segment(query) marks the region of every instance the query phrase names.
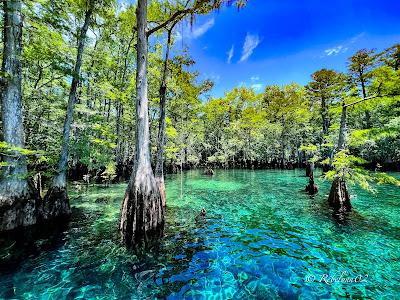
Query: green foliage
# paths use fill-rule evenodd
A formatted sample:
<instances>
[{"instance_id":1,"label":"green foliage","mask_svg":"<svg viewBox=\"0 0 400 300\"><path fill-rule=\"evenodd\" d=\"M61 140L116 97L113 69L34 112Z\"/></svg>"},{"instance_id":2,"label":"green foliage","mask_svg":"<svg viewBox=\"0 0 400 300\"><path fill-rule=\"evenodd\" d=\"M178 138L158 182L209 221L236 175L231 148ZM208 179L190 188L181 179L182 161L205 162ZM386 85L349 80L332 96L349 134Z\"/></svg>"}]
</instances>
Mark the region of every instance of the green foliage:
<instances>
[{"instance_id":1,"label":"green foliage","mask_svg":"<svg viewBox=\"0 0 400 300\"><path fill-rule=\"evenodd\" d=\"M307 153L311 155L317 151L318 149L318 147L317 146L312 144L307 144L309 145L301 145L300 148L301 151L305 151Z\"/></svg>"},{"instance_id":2,"label":"green foliage","mask_svg":"<svg viewBox=\"0 0 400 300\"><path fill-rule=\"evenodd\" d=\"M114 162L109 162L106 166L105 170L102 172L101 176L103 179L105 181L109 183L110 182L116 177L116 168Z\"/></svg>"},{"instance_id":3,"label":"green foliage","mask_svg":"<svg viewBox=\"0 0 400 300\"><path fill-rule=\"evenodd\" d=\"M3 141L0 141L0 154L3 155L7 156L8 155L10 156L15 155L16 152L21 155L25 156L38 155L39 153L35 151L28 149L20 147L18 147L10 145Z\"/></svg>"},{"instance_id":4,"label":"green foliage","mask_svg":"<svg viewBox=\"0 0 400 300\"><path fill-rule=\"evenodd\" d=\"M400 185L400 181L393 177L387 174L380 172L370 172L361 166L367 162L363 159L350 154L348 150L342 150L335 155L333 162L333 170L328 171L325 175L325 179L332 180L337 177L351 184L357 184L362 188L372 192L376 192L372 185L372 183L385 184L389 184Z\"/></svg>"},{"instance_id":5,"label":"green foliage","mask_svg":"<svg viewBox=\"0 0 400 300\"><path fill-rule=\"evenodd\" d=\"M350 58L346 75L326 68L312 73L309 84L303 87L296 84L268 86L260 93L243 86L227 91L222 98L209 97L213 82L200 76L188 48L173 49L169 63L168 75L165 158L167 166L213 164L220 167L251 166L260 163L278 167L303 162L328 163L337 141L343 98L348 103L360 100L365 92L367 96L380 96L348 108L348 151L338 153L334 160L334 170L327 174L328 178L339 176L369 189L371 181L395 183L392 179L381 173L369 173L361 168L364 161L386 165L400 162L400 67L399 44L378 53L362 49ZM69 167L74 170L82 167L110 182L122 167L130 166L134 154L136 61L135 3L117 11L118 4L116 0L95 1L93 21L89 29L84 54L73 125L71 129ZM30 170L48 175L55 169L61 147L62 131L76 53L76 42L84 16L90 4L90 0L73 0L63 1L42 0L24 2L23 59L23 80L24 122L26 141L26 148L10 147L0 141L0 154L7 155L14 151L28 156ZM165 28L161 28L152 38L148 59L150 135L154 162L158 135L160 81L165 49ZM230 1L157 1L149 1L148 16L150 29L168 20L176 11L188 8L190 12L180 16L179 20L192 22L195 15L206 14ZM232 1L238 8L242 8L246 1Z\"/></svg>"}]
</instances>

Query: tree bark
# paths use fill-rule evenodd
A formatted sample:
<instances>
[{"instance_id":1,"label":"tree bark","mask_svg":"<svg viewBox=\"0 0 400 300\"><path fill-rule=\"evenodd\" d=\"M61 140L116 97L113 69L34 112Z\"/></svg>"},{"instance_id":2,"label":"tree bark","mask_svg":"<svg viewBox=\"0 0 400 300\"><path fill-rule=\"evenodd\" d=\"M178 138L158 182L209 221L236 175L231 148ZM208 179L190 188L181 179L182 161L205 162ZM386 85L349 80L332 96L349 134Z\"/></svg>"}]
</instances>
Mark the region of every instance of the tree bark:
<instances>
[{"instance_id":1,"label":"tree bark","mask_svg":"<svg viewBox=\"0 0 400 300\"><path fill-rule=\"evenodd\" d=\"M4 14L4 32L3 36L4 40L2 70L3 75L1 90L3 135L4 141L11 147L25 148L25 141L23 123L23 116L21 82L22 25L21 1L17 0L8 0L3 2ZM7 164L2 171L0 183L0 231L9 230L21 226L26 226L35 224L38 219L38 213L40 202L40 196L28 178L28 174L26 158L20 151L13 150L5 155L3 161Z\"/></svg>"},{"instance_id":2,"label":"tree bark","mask_svg":"<svg viewBox=\"0 0 400 300\"><path fill-rule=\"evenodd\" d=\"M344 101L342 104L342 109L340 126L339 133L338 146L337 148L338 152L343 150L345 149L345 145L347 132L347 107Z\"/></svg>"},{"instance_id":3,"label":"tree bark","mask_svg":"<svg viewBox=\"0 0 400 300\"><path fill-rule=\"evenodd\" d=\"M328 106L326 105L326 101L324 97L322 97L321 100L321 112L322 122L323 128L322 126L323 134L324 136L328 134L329 129L329 125L330 121L328 117Z\"/></svg>"},{"instance_id":4,"label":"tree bark","mask_svg":"<svg viewBox=\"0 0 400 300\"><path fill-rule=\"evenodd\" d=\"M69 142L71 126L73 121L74 108L77 94L77 89L80 79L80 72L87 31L89 26L94 7L94 0L92 0L87 11L86 11L84 23L81 29L78 43L77 56L70 90L66 115L63 130L63 136L61 152L58 164L57 173L53 179L53 182L44 199L43 218L46 220L70 215L71 211L67 191L66 177L69 151Z\"/></svg>"},{"instance_id":5,"label":"tree bark","mask_svg":"<svg viewBox=\"0 0 400 300\"><path fill-rule=\"evenodd\" d=\"M366 86L366 82L363 70L359 69L359 79L361 84L362 92L363 99L367 98ZM369 111L367 109L365 112L365 129L367 129L371 128L371 116Z\"/></svg>"},{"instance_id":6,"label":"tree bark","mask_svg":"<svg viewBox=\"0 0 400 300\"><path fill-rule=\"evenodd\" d=\"M156 166L155 170L155 174L156 180L158 185L163 206L166 207L166 198L164 176L164 157L166 138L166 103L167 83L168 67L169 55L171 44L171 38L174 25L167 31L167 44L161 82L160 89L160 109L159 130L158 134L157 157Z\"/></svg>"},{"instance_id":7,"label":"tree bark","mask_svg":"<svg viewBox=\"0 0 400 300\"><path fill-rule=\"evenodd\" d=\"M146 32L147 22L147 0L138 0L137 8L136 12L137 16L137 28L138 32L137 55L136 92L136 140L135 163L123 201L119 228L122 242L129 246L137 247L143 244L146 245L154 239L161 235L164 223L164 211L158 187L151 167L150 144L149 121L148 101L147 88L148 90L147 75L148 45Z\"/></svg>"},{"instance_id":8,"label":"tree bark","mask_svg":"<svg viewBox=\"0 0 400 300\"><path fill-rule=\"evenodd\" d=\"M351 210L351 206L349 194L348 192L346 183L344 179L338 177L334 179L334 180L331 187L329 196L328 200L329 204L333 207L335 211L340 213L344 212L349 211Z\"/></svg>"},{"instance_id":9,"label":"tree bark","mask_svg":"<svg viewBox=\"0 0 400 300\"><path fill-rule=\"evenodd\" d=\"M311 164L308 160L308 158L306 158L306 177L309 177L311 173Z\"/></svg>"}]
</instances>

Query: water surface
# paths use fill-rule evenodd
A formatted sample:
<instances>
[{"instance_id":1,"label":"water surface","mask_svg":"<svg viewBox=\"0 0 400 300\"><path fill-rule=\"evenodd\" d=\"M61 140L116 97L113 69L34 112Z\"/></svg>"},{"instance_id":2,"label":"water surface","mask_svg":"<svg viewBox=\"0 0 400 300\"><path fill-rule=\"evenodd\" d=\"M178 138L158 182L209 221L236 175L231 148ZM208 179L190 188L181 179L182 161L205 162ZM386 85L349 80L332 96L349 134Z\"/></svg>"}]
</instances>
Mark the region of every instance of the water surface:
<instances>
[{"instance_id":1,"label":"water surface","mask_svg":"<svg viewBox=\"0 0 400 300\"><path fill-rule=\"evenodd\" d=\"M106 188L99 186L79 191L71 190L73 213L71 221L61 229L47 228L51 232L30 233L16 239L0 239L0 298L52 299L71 298L137 299L156 298L179 299L292 299L369 298L398 299L400 295L400 218L399 187L381 186L375 195L356 189L352 189L354 211L341 223L334 219L326 201L330 183L317 180L320 190L319 194L313 198L302 192L307 180L302 176L305 171L268 171L218 170L213 177L204 176L197 170L167 177L167 221L164 238L158 247L144 255L136 255L119 244L117 232L120 205L126 184L119 184ZM342 273L342 279L358 277L363 282L319 282L324 273L330 278L338 278ZM208 214L204 220L197 217L202 207L206 208ZM38 240L32 244L30 234Z\"/></svg>"}]
</instances>

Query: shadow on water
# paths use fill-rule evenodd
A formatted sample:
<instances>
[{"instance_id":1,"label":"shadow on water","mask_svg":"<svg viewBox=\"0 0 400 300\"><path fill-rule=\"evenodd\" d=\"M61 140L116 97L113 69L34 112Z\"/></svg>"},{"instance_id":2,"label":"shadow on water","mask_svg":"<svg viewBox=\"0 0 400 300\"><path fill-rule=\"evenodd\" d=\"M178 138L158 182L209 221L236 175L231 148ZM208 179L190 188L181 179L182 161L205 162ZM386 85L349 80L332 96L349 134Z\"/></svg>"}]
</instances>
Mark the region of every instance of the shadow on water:
<instances>
[{"instance_id":1,"label":"shadow on water","mask_svg":"<svg viewBox=\"0 0 400 300\"><path fill-rule=\"evenodd\" d=\"M65 244L67 242L66 233L69 227L69 220L65 220L21 228L1 233L0 234L0 272L5 273L16 268L28 258L32 258L36 257L45 251L53 251Z\"/></svg>"},{"instance_id":2,"label":"shadow on water","mask_svg":"<svg viewBox=\"0 0 400 300\"><path fill-rule=\"evenodd\" d=\"M399 238L398 228L393 226L386 220L377 216L366 216L354 206L351 211L343 212L335 211L329 204L326 197L322 197L322 201L318 198L317 194L309 197L310 201L309 202L310 206L317 217L327 220L330 220L338 232L346 232L351 233L352 231L367 232L374 232L378 234L382 234L382 228L384 228L385 234L394 238Z\"/></svg>"},{"instance_id":3,"label":"shadow on water","mask_svg":"<svg viewBox=\"0 0 400 300\"><path fill-rule=\"evenodd\" d=\"M34 260L42 254L46 252L56 251L68 242L68 239L66 233L69 227L67 218L56 222L51 222L44 224L36 225L17 229L1 233L0 236L0 275L3 276L11 275L14 271L19 269L28 260ZM2 283L2 297L9 298L15 298L14 286L9 280Z\"/></svg>"}]
</instances>

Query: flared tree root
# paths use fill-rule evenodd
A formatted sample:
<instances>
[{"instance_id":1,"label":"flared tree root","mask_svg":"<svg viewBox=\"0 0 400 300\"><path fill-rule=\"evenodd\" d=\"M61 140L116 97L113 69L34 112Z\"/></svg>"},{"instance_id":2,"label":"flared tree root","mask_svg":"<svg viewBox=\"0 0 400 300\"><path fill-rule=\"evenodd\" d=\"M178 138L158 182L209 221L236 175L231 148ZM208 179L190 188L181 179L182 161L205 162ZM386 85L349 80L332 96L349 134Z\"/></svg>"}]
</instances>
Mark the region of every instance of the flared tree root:
<instances>
[{"instance_id":1,"label":"flared tree root","mask_svg":"<svg viewBox=\"0 0 400 300\"><path fill-rule=\"evenodd\" d=\"M28 226L36 224L39 219L39 213L41 202L40 195L31 182L28 183L24 188L19 191L15 191L15 187L19 186L11 183L5 184L1 187L0 198L0 231L11 230L21 226Z\"/></svg>"},{"instance_id":2,"label":"flared tree root","mask_svg":"<svg viewBox=\"0 0 400 300\"><path fill-rule=\"evenodd\" d=\"M329 205L337 212L347 212L351 210L351 206L350 197L348 192L346 183L343 179L339 178L335 178L333 182L332 183L328 200Z\"/></svg>"},{"instance_id":3,"label":"flared tree root","mask_svg":"<svg viewBox=\"0 0 400 300\"><path fill-rule=\"evenodd\" d=\"M61 218L68 218L71 214L71 210L68 196L66 188L64 187L53 186L49 190L46 195L43 202L43 206L41 210L41 216L43 221L47 221L56 219Z\"/></svg>"},{"instance_id":4,"label":"flared tree root","mask_svg":"<svg viewBox=\"0 0 400 300\"><path fill-rule=\"evenodd\" d=\"M164 208L162 204L162 200L160 195L160 191L155 179L153 176L140 176L140 179L133 183L129 184L123 200L120 224L119 228L122 242L128 246L135 248L143 246L147 247L152 244L154 240L158 240L162 235L164 224Z\"/></svg>"}]
</instances>

